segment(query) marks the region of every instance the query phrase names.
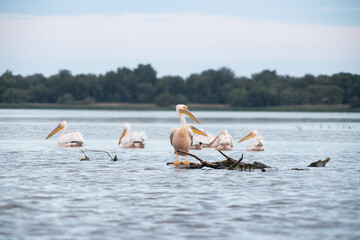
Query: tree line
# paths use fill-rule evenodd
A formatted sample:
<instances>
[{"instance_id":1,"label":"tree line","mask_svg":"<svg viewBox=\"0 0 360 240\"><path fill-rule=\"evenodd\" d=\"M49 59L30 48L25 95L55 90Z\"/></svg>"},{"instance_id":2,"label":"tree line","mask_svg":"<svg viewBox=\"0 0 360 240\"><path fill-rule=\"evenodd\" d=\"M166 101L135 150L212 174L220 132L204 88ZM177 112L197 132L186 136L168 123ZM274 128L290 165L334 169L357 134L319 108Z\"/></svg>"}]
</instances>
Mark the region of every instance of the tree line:
<instances>
[{"instance_id":1,"label":"tree line","mask_svg":"<svg viewBox=\"0 0 360 240\"><path fill-rule=\"evenodd\" d=\"M295 77L279 75L275 71L265 70L250 77L237 77L232 70L224 67L217 70L207 70L200 73L192 74L185 79L179 76L166 76L158 78L156 72L150 64L146 65L141 64L132 70L125 67L99 75L89 74L72 75L69 70L60 70L57 74L47 77L41 74L35 74L27 76L14 75L11 71L7 71L0 76L0 103L47 103L70 104L76 103L87 104L96 102L143 103L154 103L159 106L167 106L180 103L228 104L234 107L256 107L290 105L343 104L348 104L352 107L360 107L360 75L347 73L340 73L329 76L325 75L316 76L308 74L302 77Z\"/></svg>"}]
</instances>

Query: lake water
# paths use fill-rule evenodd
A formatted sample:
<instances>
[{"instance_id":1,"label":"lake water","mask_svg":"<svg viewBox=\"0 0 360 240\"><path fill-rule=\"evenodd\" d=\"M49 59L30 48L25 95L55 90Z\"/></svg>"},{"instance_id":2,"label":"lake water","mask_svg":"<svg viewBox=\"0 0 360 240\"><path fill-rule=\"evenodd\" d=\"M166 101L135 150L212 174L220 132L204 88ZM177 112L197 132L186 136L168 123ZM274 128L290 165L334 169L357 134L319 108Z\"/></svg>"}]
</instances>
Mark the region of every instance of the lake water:
<instances>
[{"instance_id":1,"label":"lake water","mask_svg":"<svg viewBox=\"0 0 360 240\"><path fill-rule=\"evenodd\" d=\"M360 113L302 113L268 112L221 112L193 111L194 115L202 122L201 127L215 135L226 128L234 138L234 149L225 153L236 159L244 152L244 162L259 161L274 167L266 172L254 171L248 172L208 169L187 170L165 165L176 159L169 138L171 127L181 125L175 111L115 111L59 110L17 110L1 109L0 117L0 239L360 239ZM120 159L114 163L105 153L87 152L91 161L79 161L83 156L79 148L60 148L56 146L57 135L47 140L46 136L64 119L68 124L67 132L79 130L83 133L87 149L106 150ZM123 149L117 145L125 121L130 123L133 131L144 130L148 137L145 149ZM236 142L255 128L265 139L265 152L246 152L244 143ZM214 148L191 152L202 158L211 161L225 160ZM310 163L327 157L332 157L326 167L299 171L290 168L306 168Z\"/></svg>"}]
</instances>

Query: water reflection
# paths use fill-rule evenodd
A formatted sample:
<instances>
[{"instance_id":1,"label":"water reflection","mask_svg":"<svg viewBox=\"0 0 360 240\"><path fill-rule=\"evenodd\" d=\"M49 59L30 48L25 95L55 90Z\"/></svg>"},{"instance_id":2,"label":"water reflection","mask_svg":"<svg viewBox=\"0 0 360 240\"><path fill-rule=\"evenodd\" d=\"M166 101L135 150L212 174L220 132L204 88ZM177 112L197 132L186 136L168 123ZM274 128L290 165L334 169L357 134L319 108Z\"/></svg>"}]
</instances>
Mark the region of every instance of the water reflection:
<instances>
[{"instance_id":1,"label":"water reflection","mask_svg":"<svg viewBox=\"0 0 360 240\"><path fill-rule=\"evenodd\" d=\"M358 160L360 156L360 115L356 113L298 113L224 112L219 113L205 112L195 112L207 132L215 134L226 128L237 141L251 130L258 129L265 138L266 148L264 152L245 152L245 144L234 144L234 150L227 153L236 159L243 153L247 162L260 161L277 168L265 173L205 169L199 170L183 170L166 166L166 162L175 160L169 140L170 128L179 124L176 112L119 111L28 110L1 110L0 112L0 187L3 194L0 199L0 234L5 239L71 239L76 238L165 239L230 239L239 238L264 239L349 239L357 237L360 226L360 189ZM111 162L105 154L89 153L91 161L78 161L83 156L79 149L56 147L56 138L45 141L45 137L54 125L65 119L69 124L69 131L79 130L84 134L85 148L105 150L118 155L119 162ZM125 121L131 122L133 129L143 129L149 138L144 149L123 149L117 145ZM290 171L295 167L303 168L311 162L328 157L332 158L327 167L306 171ZM222 156L212 148L193 152L205 160L223 160Z\"/></svg>"}]
</instances>

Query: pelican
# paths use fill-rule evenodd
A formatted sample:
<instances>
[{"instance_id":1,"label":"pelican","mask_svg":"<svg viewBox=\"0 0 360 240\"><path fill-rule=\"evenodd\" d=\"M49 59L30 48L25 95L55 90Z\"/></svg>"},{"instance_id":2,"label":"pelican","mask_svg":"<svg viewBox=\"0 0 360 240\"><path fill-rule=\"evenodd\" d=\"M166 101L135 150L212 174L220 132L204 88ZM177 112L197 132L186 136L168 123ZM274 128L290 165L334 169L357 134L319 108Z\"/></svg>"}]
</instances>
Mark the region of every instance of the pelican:
<instances>
[{"instance_id":1,"label":"pelican","mask_svg":"<svg viewBox=\"0 0 360 240\"><path fill-rule=\"evenodd\" d=\"M223 130L217 137L215 140L214 145L217 149L222 150L231 150L233 146L232 137L228 132L227 130Z\"/></svg>"},{"instance_id":2,"label":"pelican","mask_svg":"<svg viewBox=\"0 0 360 240\"><path fill-rule=\"evenodd\" d=\"M256 130L254 130L237 142L239 142L239 143L246 140L250 138L252 138L251 140L247 142L246 147L247 150L250 151L264 151L264 140L263 136L258 136L258 131Z\"/></svg>"},{"instance_id":3,"label":"pelican","mask_svg":"<svg viewBox=\"0 0 360 240\"><path fill-rule=\"evenodd\" d=\"M125 127L119 140L119 145L122 144L123 148L144 148L145 144L144 141L145 141L147 137L144 131L136 132L134 132L130 133L131 128L129 124L127 123L125 123Z\"/></svg>"},{"instance_id":4,"label":"pelican","mask_svg":"<svg viewBox=\"0 0 360 240\"><path fill-rule=\"evenodd\" d=\"M64 135L64 133L67 127L67 125L66 121L64 121L60 123L59 124L46 138L47 139L51 137L56 133L61 130L62 130L58 139L57 140L58 146L65 147L82 147L84 142L82 134L79 131L68 133Z\"/></svg>"},{"instance_id":5,"label":"pelican","mask_svg":"<svg viewBox=\"0 0 360 240\"><path fill-rule=\"evenodd\" d=\"M193 145L192 143L191 149L195 149L200 150L203 148L208 148L213 147L213 145L215 138L212 134L207 135L209 136L199 135L194 136L193 141ZM203 129L199 129L200 131L205 132L205 130Z\"/></svg>"},{"instance_id":6,"label":"pelican","mask_svg":"<svg viewBox=\"0 0 360 240\"><path fill-rule=\"evenodd\" d=\"M187 106L182 104L180 104L176 106L176 111L181 121L181 128L173 127L171 131L170 138L170 142L174 148L176 156L176 160L174 163L175 166L179 166L181 164L179 160L178 159L178 155L186 155L186 161L182 163L187 166L191 163L188 160L188 155L179 152L176 150L180 150L188 153L193 140L193 132L195 132L202 135L207 136L206 133L203 132L196 128L192 125L187 125L184 117L183 114L187 115L195 121L200 124L199 120L189 111Z\"/></svg>"}]
</instances>

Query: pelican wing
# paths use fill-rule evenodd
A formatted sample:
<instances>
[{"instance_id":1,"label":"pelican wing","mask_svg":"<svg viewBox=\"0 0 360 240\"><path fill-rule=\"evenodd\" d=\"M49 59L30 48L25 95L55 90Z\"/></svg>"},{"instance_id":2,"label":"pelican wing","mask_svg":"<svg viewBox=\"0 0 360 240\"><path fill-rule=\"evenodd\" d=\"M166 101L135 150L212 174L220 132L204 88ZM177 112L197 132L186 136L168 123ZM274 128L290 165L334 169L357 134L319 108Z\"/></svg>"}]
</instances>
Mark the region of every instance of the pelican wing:
<instances>
[{"instance_id":1,"label":"pelican wing","mask_svg":"<svg viewBox=\"0 0 360 240\"><path fill-rule=\"evenodd\" d=\"M225 145L231 145L229 146L233 147L232 138L232 136L228 134L224 135L225 134L220 134L217 139L215 143L216 146Z\"/></svg>"},{"instance_id":2,"label":"pelican wing","mask_svg":"<svg viewBox=\"0 0 360 240\"><path fill-rule=\"evenodd\" d=\"M69 144L72 143L76 143L80 142L83 143L84 141L83 137L81 133L82 132L77 131L76 132L72 132L64 135L58 138L58 144L63 145Z\"/></svg>"},{"instance_id":3,"label":"pelican wing","mask_svg":"<svg viewBox=\"0 0 360 240\"><path fill-rule=\"evenodd\" d=\"M187 128L189 136L191 140L191 146L193 143L193 130L192 132L191 128L187 127L189 128Z\"/></svg>"},{"instance_id":4,"label":"pelican wing","mask_svg":"<svg viewBox=\"0 0 360 240\"><path fill-rule=\"evenodd\" d=\"M258 136L258 137L250 139L246 145L246 149L250 151L264 151L264 138L262 136Z\"/></svg>"},{"instance_id":5,"label":"pelican wing","mask_svg":"<svg viewBox=\"0 0 360 240\"><path fill-rule=\"evenodd\" d=\"M209 136L203 136L201 135L197 136L198 140L204 144L209 144L213 141L215 137L211 134L207 135Z\"/></svg>"},{"instance_id":6,"label":"pelican wing","mask_svg":"<svg viewBox=\"0 0 360 240\"><path fill-rule=\"evenodd\" d=\"M176 127L174 127L171 129L170 138L169 136L171 145L173 145L173 141L172 143L173 140L173 137L175 133L180 129Z\"/></svg>"},{"instance_id":7,"label":"pelican wing","mask_svg":"<svg viewBox=\"0 0 360 240\"><path fill-rule=\"evenodd\" d=\"M264 140L263 136L258 136L256 139L258 143L256 144L259 146L264 146Z\"/></svg>"},{"instance_id":8,"label":"pelican wing","mask_svg":"<svg viewBox=\"0 0 360 240\"><path fill-rule=\"evenodd\" d=\"M195 135L194 137L193 135L193 144L191 145L199 145L203 143L201 140L201 137L203 136L199 135Z\"/></svg>"},{"instance_id":9,"label":"pelican wing","mask_svg":"<svg viewBox=\"0 0 360 240\"><path fill-rule=\"evenodd\" d=\"M137 136L143 143L147 138L147 136L145 132L144 131L140 131Z\"/></svg>"},{"instance_id":10,"label":"pelican wing","mask_svg":"<svg viewBox=\"0 0 360 240\"><path fill-rule=\"evenodd\" d=\"M134 132L129 134L129 142L133 143L135 142L142 143L146 140L146 136L145 132L141 131L142 132Z\"/></svg>"}]
</instances>

